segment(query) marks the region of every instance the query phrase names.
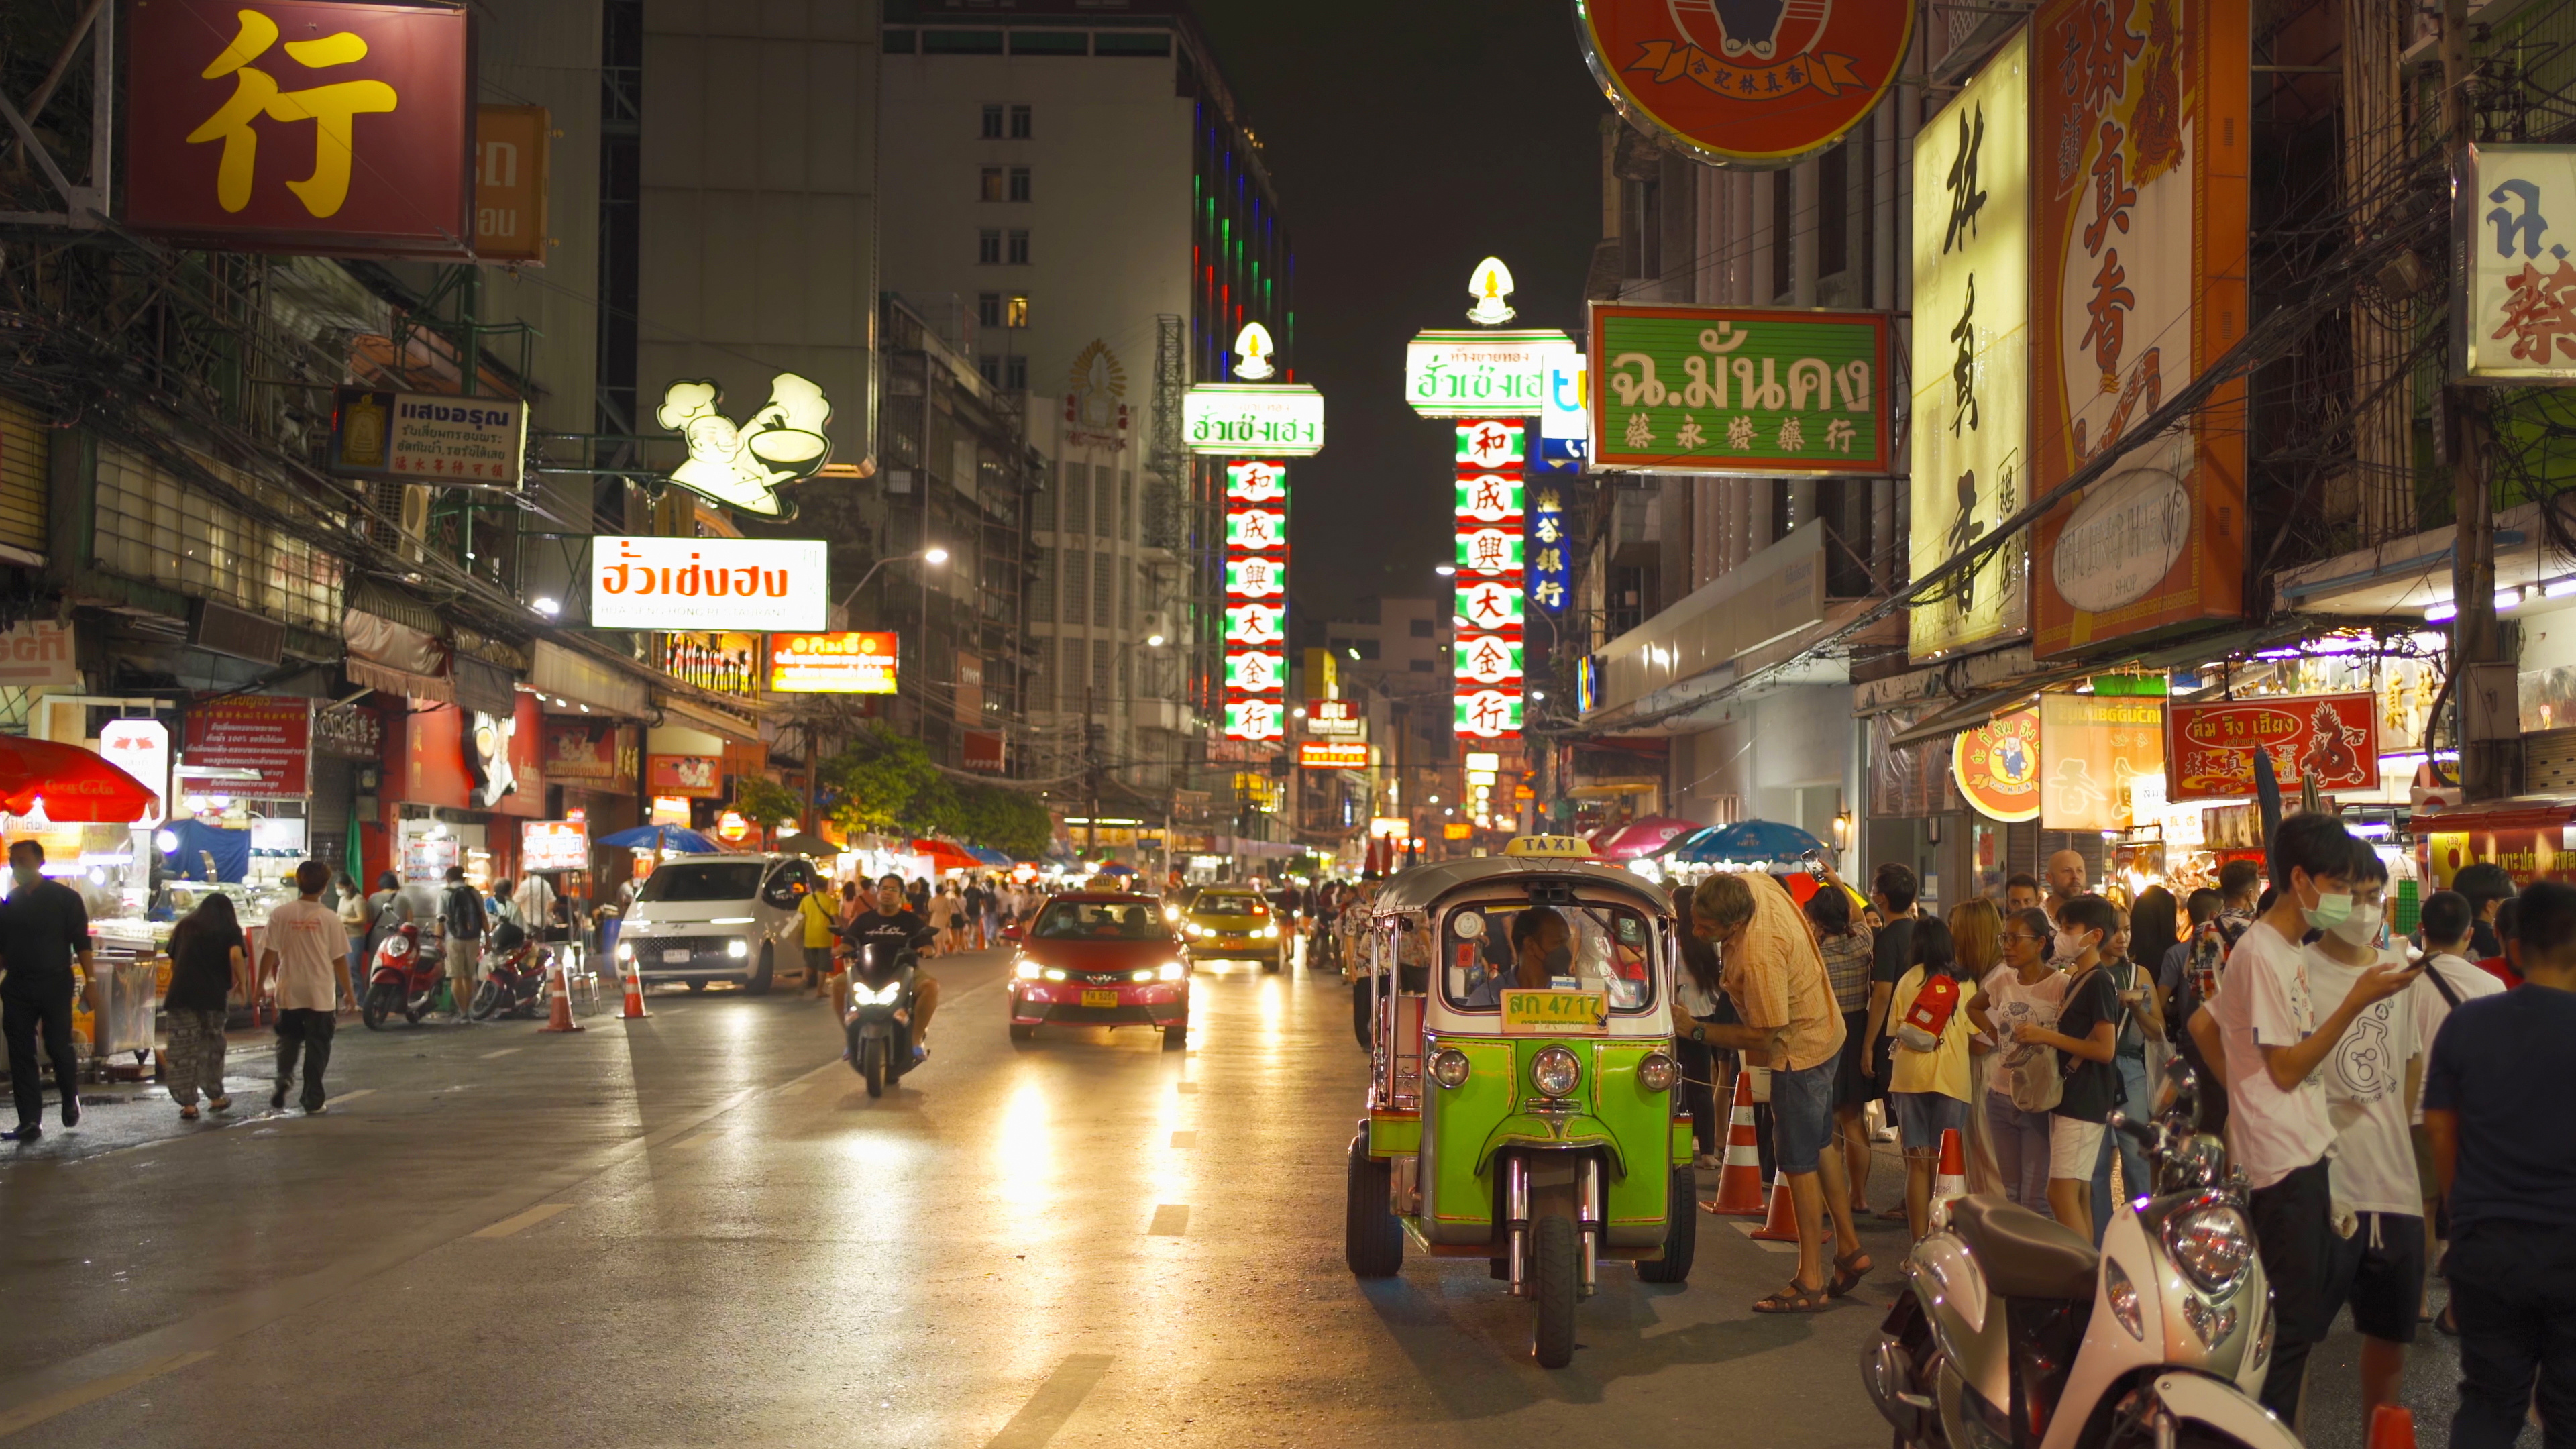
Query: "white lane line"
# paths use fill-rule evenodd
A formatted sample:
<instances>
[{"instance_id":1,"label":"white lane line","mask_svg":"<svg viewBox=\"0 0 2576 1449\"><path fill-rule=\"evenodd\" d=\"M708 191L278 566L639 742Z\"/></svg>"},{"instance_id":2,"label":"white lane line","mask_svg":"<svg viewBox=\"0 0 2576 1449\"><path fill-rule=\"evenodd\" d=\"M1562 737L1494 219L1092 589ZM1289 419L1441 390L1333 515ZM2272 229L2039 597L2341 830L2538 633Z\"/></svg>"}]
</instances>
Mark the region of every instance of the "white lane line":
<instances>
[{"instance_id":1,"label":"white lane line","mask_svg":"<svg viewBox=\"0 0 2576 1449\"><path fill-rule=\"evenodd\" d=\"M1186 1235L1190 1211L1189 1204L1163 1204L1158 1205L1147 1231L1147 1235L1180 1237Z\"/></svg>"},{"instance_id":2,"label":"white lane line","mask_svg":"<svg viewBox=\"0 0 2576 1449\"><path fill-rule=\"evenodd\" d=\"M1061 1361L1021 1410L986 1444L985 1449L1043 1449L1067 1423L1107 1371L1113 1356L1104 1354L1074 1354Z\"/></svg>"},{"instance_id":3,"label":"white lane line","mask_svg":"<svg viewBox=\"0 0 2576 1449\"><path fill-rule=\"evenodd\" d=\"M814 1082L799 1080L776 1089L772 1096L783 1098L800 1095L812 1088Z\"/></svg>"},{"instance_id":4,"label":"white lane line","mask_svg":"<svg viewBox=\"0 0 2576 1449\"><path fill-rule=\"evenodd\" d=\"M719 1129L711 1129L671 1144L671 1150L677 1151L694 1149L708 1144L725 1134Z\"/></svg>"},{"instance_id":5,"label":"white lane line","mask_svg":"<svg viewBox=\"0 0 2576 1449\"><path fill-rule=\"evenodd\" d=\"M0 1414L0 1436L9 1435L73 1409L78 1408L173 1371L212 1357L212 1352L201 1350L169 1356L127 1371L82 1383Z\"/></svg>"},{"instance_id":6,"label":"white lane line","mask_svg":"<svg viewBox=\"0 0 2576 1449\"><path fill-rule=\"evenodd\" d=\"M478 1239L496 1239L509 1237L536 1225L572 1207L570 1203L542 1203L510 1216L468 1235Z\"/></svg>"},{"instance_id":7,"label":"white lane line","mask_svg":"<svg viewBox=\"0 0 2576 1449\"><path fill-rule=\"evenodd\" d=\"M522 1047L507 1047L493 1051L480 1054L480 1060L491 1060L521 1051Z\"/></svg>"}]
</instances>

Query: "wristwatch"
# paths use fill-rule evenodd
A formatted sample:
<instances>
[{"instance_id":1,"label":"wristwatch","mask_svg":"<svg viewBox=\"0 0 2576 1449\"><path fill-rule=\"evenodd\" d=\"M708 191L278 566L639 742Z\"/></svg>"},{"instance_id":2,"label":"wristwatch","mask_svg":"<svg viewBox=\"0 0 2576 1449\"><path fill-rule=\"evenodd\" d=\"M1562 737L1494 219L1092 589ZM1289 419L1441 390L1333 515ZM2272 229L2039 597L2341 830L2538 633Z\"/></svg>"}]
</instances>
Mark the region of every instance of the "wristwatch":
<instances>
[{"instance_id":1,"label":"wristwatch","mask_svg":"<svg viewBox=\"0 0 2576 1449\"><path fill-rule=\"evenodd\" d=\"M1691 1036L1693 1040L1705 1044L1706 1040L1704 1024L1695 1024L1691 1030Z\"/></svg>"}]
</instances>

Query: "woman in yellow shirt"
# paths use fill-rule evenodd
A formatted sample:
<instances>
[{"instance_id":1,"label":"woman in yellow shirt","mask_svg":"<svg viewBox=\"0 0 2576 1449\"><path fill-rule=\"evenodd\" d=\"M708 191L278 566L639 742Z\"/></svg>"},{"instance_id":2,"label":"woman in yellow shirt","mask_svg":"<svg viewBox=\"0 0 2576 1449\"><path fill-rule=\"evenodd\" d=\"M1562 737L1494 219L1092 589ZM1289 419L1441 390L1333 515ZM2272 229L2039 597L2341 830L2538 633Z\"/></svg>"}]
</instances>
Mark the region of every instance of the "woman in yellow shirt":
<instances>
[{"instance_id":1,"label":"woman in yellow shirt","mask_svg":"<svg viewBox=\"0 0 2576 1449\"><path fill-rule=\"evenodd\" d=\"M1952 933L1945 922L1918 920L1913 933L1913 966L1898 982L1889 1002L1897 1017L1893 1034L1889 1086L1907 1166L1906 1203L1909 1227L1917 1241L1929 1230L1929 1208L1945 1132L1965 1130L1971 1091L1969 1038L1971 1025L1963 1006L1970 983L1960 983Z\"/></svg>"}]
</instances>

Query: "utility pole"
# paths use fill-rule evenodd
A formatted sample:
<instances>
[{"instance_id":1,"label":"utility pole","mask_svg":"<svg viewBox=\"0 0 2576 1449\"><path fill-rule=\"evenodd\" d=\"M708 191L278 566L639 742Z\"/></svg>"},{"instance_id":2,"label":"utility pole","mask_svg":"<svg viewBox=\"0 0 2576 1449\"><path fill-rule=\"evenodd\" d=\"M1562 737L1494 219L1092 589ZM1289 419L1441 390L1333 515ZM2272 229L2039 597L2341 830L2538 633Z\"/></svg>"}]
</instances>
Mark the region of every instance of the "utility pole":
<instances>
[{"instance_id":1,"label":"utility pole","mask_svg":"<svg viewBox=\"0 0 2576 1449\"><path fill-rule=\"evenodd\" d=\"M2474 666L2500 658L2496 604L2492 497L2482 469L2483 426L2476 389L2454 384L2444 389L2442 411L2451 464L2455 514L2452 580L2454 596L2450 661L2451 700L2460 722L2459 784L2464 801L2491 799L2507 793L2502 742L2467 739L2468 697ZM2467 0L2444 0L2439 50L2443 76L2443 117L2447 155L2456 167L2475 140L2475 114L2470 103Z\"/></svg>"},{"instance_id":2,"label":"utility pole","mask_svg":"<svg viewBox=\"0 0 2576 1449\"><path fill-rule=\"evenodd\" d=\"M1083 752L1087 801L1084 854L1089 855L1096 849L1099 826L1099 761L1094 739L1095 693L1093 684L1086 683L1084 693L1084 715Z\"/></svg>"}]
</instances>

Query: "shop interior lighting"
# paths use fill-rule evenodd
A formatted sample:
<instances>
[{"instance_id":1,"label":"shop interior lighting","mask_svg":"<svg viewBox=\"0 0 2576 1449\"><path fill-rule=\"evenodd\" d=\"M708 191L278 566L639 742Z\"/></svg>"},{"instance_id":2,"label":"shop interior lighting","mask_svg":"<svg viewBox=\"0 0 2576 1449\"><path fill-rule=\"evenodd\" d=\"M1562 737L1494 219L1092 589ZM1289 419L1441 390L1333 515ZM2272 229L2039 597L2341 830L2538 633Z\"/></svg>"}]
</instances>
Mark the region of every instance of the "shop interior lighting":
<instances>
[{"instance_id":1,"label":"shop interior lighting","mask_svg":"<svg viewBox=\"0 0 2576 1449\"><path fill-rule=\"evenodd\" d=\"M559 616L561 609L560 601L550 597L541 597L532 601L530 606L534 612L549 618Z\"/></svg>"},{"instance_id":2,"label":"shop interior lighting","mask_svg":"<svg viewBox=\"0 0 2576 1449\"><path fill-rule=\"evenodd\" d=\"M2443 622L2455 618L2456 608L2453 603L2445 602L2429 606L2425 611L2424 616L2427 622Z\"/></svg>"},{"instance_id":3,"label":"shop interior lighting","mask_svg":"<svg viewBox=\"0 0 2576 1449\"><path fill-rule=\"evenodd\" d=\"M1435 574L1445 577L1455 576L1456 570L1454 565L1435 565Z\"/></svg>"},{"instance_id":4,"label":"shop interior lighting","mask_svg":"<svg viewBox=\"0 0 2576 1449\"><path fill-rule=\"evenodd\" d=\"M2517 587L2500 590L2495 594L2495 608L2501 612L2517 607L2524 600L2524 590Z\"/></svg>"},{"instance_id":5,"label":"shop interior lighting","mask_svg":"<svg viewBox=\"0 0 2576 1449\"><path fill-rule=\"evenodd\" d=\"M2541 587L2542 597L2546 599L2556 599L2576 594L2576 576L2548 582Z\"/></svg>"}]
</instances>

